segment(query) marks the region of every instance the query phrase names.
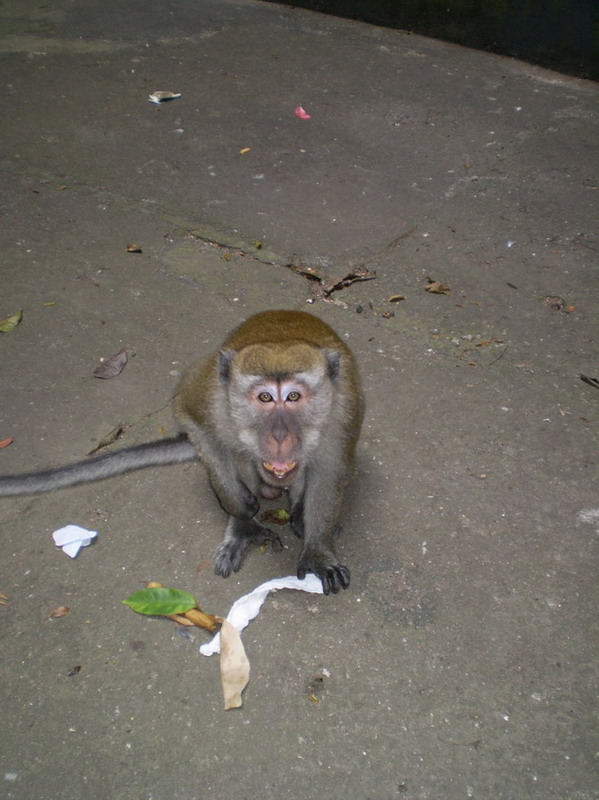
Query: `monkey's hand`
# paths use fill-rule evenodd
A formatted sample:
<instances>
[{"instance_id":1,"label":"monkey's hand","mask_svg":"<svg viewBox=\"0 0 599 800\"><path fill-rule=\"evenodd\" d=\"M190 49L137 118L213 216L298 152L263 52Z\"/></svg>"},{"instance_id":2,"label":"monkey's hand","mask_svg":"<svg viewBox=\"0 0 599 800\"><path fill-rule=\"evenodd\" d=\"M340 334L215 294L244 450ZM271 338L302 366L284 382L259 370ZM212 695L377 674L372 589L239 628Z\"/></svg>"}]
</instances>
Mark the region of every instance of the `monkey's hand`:
<instances>
[{"instance_id":1,"label":"monkey's hand","mask_svg":"<svg viewBox=\"0 0 599 800\"><path fill-rule=\"evenodd\" d=\"M303 552L298 563L297 574L298 579L303 580L308 572L312 572L321 580L324 594L337 593L341 588L346 589L350 582L350 570L338 561L334 553L318 548L312 548L306 547Z\"/></svg>"},{"instance_id":2,"label":"monkey's hand","mask_svg":"<svg viewBox=\"0 0 599 800\"><path fill-rule=\"evenodd\" d=\"M246 552L251 545L258 545L270 543L274 550L280 550L284 547L279 536L254 520L247 520L230 517L223 541L215 553L213 564L215 573L223 577L227 577L233 572L239 571Z\"/></svg>"}]
</instances>

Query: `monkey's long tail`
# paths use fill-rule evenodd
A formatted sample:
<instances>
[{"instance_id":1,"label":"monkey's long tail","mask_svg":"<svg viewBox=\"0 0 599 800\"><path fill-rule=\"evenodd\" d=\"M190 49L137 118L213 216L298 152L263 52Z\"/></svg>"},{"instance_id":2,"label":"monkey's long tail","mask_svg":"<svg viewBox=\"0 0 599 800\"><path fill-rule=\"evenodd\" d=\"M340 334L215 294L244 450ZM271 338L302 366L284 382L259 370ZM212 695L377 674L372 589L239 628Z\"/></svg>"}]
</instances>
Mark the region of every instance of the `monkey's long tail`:
<instances>
[{"instance_id":1,"label":"monkey's long tail","mask_svg":"<svg viewBox=\"0 0 599 800\"><path fill-rule=\"evenodd\" d=\"M185 435L181 435L111 452L65 466L34 472L12 475L0 476L0 496L12 496L42 493L116 476L129 472L153 466L167 465L198 460L198 454Z\"/></svg>"}]
</instances>

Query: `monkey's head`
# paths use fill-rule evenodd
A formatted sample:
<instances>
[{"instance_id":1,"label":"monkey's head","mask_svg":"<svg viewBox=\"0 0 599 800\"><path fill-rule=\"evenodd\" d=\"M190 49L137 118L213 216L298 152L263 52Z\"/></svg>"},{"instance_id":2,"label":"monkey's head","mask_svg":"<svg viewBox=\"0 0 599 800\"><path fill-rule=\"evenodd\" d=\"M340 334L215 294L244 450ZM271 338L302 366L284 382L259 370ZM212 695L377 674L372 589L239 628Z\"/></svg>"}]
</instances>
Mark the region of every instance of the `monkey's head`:
<instances>
[{"instance_id":1,"label":"monkey's head","mask_svg":"<svg viewBox=\"0 0 599 800\"><path fill-rule=\"evenodd\" d=\"M231 422L235 430L239 441L252 458L263 482L272 487L289 486L319 443L323 429L327 422L334 400L342 355L334 349L322 348L303 342L284 342L249 345L237 351L224 349L219 355L219 379L226 389Z\"/></svg>"}]
</instances>

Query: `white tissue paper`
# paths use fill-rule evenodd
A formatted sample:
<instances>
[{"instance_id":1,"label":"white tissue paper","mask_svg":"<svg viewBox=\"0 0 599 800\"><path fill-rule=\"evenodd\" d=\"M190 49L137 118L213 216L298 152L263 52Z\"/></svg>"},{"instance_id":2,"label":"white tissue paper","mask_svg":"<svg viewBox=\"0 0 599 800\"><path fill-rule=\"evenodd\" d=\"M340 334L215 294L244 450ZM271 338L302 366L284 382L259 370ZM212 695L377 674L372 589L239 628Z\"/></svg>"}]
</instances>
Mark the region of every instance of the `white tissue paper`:
<instances>
[{"instance_id":1,"label":"white tissue paper","mask_svg":"<svg viewBox=\"0 0 599 800\"><path fill-rule=\"evenodd\" d=\"M75 558L82 546L88 546L97 535L97 532L85 529L76 525L70 524L53 532L53 538L56 545L61 548L69 557Z\"/></svg>"},{"instance_id":2,"label":"white tissue paper","mask_svg":"<svg viewBox=\"0 0 599 800\"><path fill-rule=\"evenodd\" d=\"M271 580L260 585L249 593L239 598L232 606L226 618L240 633L247 626L249 622L257 616L269 592L281 589L296 589L312 593L323 594L322 581L311 573L301 580L294 576L289 576ZM210 642L203 644L199 649L203 655L209 656L220 652L220 633L217 633Z\"/></svg>"}]
</instances>

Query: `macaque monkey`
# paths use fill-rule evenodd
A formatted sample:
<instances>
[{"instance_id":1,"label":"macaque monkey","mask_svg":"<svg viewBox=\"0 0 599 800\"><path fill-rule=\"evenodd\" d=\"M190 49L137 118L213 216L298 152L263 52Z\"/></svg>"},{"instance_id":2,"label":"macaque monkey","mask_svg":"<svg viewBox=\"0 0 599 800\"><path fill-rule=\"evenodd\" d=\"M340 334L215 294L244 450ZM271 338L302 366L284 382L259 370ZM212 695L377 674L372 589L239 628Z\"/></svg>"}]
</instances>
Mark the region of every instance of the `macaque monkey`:
<instances>
[{"instance_id":1,"label":"macaque monkey","mask_svg":"<svg viewBox=\"0 0 599 800\"><path fill-rule=\"evenodd\" d=\"M250 544L267 541L279 542L278 537L256 520L260 497L274 499L286 492L289 497L291 530L303 541L296 573L301 580L309 571L320 577L325 595L349 586L350 570L338 561L334 546L345 488L353 472L354 451L362 423L363 401L356 364L350 349L325 322L303 311L267 311L251 317L228 336L220 350L204 363L190 368L182 377L173 405L181 436L125 449L64 467L20 475L0 477L0 496L38 493L101 479L150 466L201 459L213 489L229 518L223 540L214 557L215 572L224 577L238 570Z\"/></svg>"}]
</instances>

